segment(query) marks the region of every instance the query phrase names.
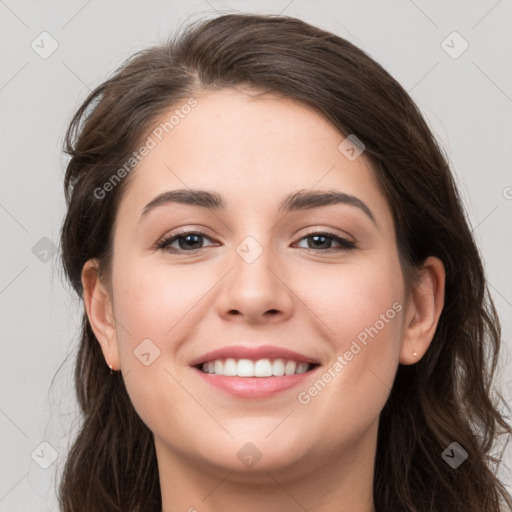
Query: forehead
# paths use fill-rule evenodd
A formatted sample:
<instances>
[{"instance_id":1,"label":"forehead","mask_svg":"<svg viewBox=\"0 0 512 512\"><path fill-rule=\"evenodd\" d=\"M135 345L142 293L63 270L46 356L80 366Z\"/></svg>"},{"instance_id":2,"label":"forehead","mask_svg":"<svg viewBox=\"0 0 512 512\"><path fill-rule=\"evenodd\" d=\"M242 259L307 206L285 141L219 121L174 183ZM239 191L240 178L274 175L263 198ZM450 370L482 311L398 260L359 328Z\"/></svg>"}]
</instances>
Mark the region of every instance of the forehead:
<instances>
[{"instance_id":1,"label":"forehead","mask_svg":"<svg viewBox=\"0 0 512 512\"><path fill-rule=\"evenodd\" d=\"M283 196L300 189L335 188L374 203L383 201L370 165L364 156L350 162L340 151L339 145L346 138L319 113L312 108L297 101L267 94L229 89L209 91L195 96L197 103L187 114L175 115L172 126L168 121L174 113L180 114L180 104L175 105L154 122L149 135L156 144L132 172L129 185L120 206L140 214L145 204L165 190L192 188L217 190L227 199L228 207L261 208L262 204L269 205L281 203Z\"/></svg>"}]
</instances>

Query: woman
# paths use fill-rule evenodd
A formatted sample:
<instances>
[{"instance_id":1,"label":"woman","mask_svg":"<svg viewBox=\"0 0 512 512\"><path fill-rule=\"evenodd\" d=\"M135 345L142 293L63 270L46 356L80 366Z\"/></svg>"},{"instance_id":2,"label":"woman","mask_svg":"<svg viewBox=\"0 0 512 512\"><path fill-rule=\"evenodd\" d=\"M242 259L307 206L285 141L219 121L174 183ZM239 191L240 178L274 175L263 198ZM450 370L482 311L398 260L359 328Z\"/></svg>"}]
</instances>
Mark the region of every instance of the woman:
<instances>
[{"instance_id":1,"label":"woman","mask_svg":"<svg viewBox=\"0 0 512 512\"><path fill-rule=\"evenodd\" d=\"M311 511L392 512L406 511L497 512L512 499L493 472L489 453L500 433L512 433L490 391L500 344L499 320L487 291L482 264L447 162L409 95L383 68L350 42L290 17L229 14L191 26L170 42L138 53L87 98L74 117L67 132L66 151L71 157L64 180L68 210L62 229L62 259L67 276L84 303L82 333L76 368L76 387L84 424L70 451L60 487L62 511Z\"/></svg>"}]
</instances>

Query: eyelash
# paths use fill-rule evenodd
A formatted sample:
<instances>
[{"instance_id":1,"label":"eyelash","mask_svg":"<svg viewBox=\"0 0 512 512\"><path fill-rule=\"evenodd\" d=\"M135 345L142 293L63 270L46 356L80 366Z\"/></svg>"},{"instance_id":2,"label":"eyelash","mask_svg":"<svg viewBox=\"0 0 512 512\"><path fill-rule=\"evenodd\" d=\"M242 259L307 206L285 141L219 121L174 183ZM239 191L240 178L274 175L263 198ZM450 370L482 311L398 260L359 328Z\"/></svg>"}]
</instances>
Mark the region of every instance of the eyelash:
<instances>
[{"instance_id":1,"label":"eyelash","mask_svg":"<svg viewBox=\"0 0 512 512\"><path fill-rule=\"evenodd\" d=\"M192 254L205 249L204 247L187 251L181 249L169 248L170 244L182 238L185 238L190 235L198 235L206 238L212 241L211 237L202 232L193 230L189 231L185 230L170 235L167 237L159 241L156 245L156 249L165 250L163 251L178 254ZM329 253L339 251L348 251L356 248L357 247L355 243L332 233L327 231L322 231L318 232L312 232L300 238L298 241L316 236L321 236L332 240L340 244L341 247L337 249L333 248L327 249L320 249L302 248L307 251L315 253Z\"/></svg>"}]
</instances>

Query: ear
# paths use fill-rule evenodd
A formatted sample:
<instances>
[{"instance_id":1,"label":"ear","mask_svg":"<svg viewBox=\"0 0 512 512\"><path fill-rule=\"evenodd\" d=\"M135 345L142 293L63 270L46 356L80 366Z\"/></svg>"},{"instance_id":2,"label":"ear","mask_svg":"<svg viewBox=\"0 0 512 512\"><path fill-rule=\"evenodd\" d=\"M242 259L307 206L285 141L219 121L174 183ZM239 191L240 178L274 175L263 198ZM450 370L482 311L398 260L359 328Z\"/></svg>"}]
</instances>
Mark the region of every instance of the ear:
<instances>
[{"instance_id":1,"label":"ear","mask_svg":"<svg viewBox=\"0 0 512 512\"><path fill-rule=\"evenodd\" d=\"M414 364L422 358L429 346L434 336L444 304L445 284L445 270L442 261L435 257L428 257L422 265L419 283L411 293L406 310L404 332L399 360L401 364L406 365Z\"/></svg>"},{"instance_id":2,"label":"ear","mask_svg":"<svg viewBox=\"0 0 512 512\"><path fill-rule=\"evenodd\" d=\"M86 262L83 267L81 277L83 288L83 299L89 321L92 329L100 345L107 364L111 366L115 370L120 370L120 361L112 302L109 292L105 286L101 281L99 274L99 263L97 259L91 259Z\"/></svg>"}]
</instances>

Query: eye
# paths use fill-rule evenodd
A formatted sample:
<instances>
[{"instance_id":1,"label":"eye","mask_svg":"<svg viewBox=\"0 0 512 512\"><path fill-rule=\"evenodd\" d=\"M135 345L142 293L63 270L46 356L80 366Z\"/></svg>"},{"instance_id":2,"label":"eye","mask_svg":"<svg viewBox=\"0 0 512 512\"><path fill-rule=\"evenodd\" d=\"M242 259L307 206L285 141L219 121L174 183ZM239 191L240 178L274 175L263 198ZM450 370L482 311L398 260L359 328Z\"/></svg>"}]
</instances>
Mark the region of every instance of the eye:
<instances>
[{"instance_id":1,"label":"eye","mask_svg":"<svg viewBox=\"0 0 512 512\"><path fill-rule=\"evenodd\" d=\"M192 254L204 248L202 239L206 239L212 241L212 239L204 233L199 231L183 231L171 234L157 243L156 248L169 252L176 253L187 253ZM314 232L300 239L299 241L306 240L311 240L311 245L309 242L307 247L301 247L312 251L324 252L344 251L356 248L356 244L351 241L332 233L326 232ZM331 246L333 242L339 245L338 249ZM172 247L176 242L179 247Z\"/></svg>"},{"instance_id":2,"label":"eye","mask_svg":"<svg viewBox=\"0 0 512 512\"><path fill-rule=\"evenodd\" d=\"M205 234L199 231L183 231L178 233L173 234L159 241L156 248L171 252L184 253L192 253L203 248L201 241L202 238L213 240ZM178 242L178 247L171 247L176 242Z\"/></svg>"},{"instance_id":3,"label":"eye","mask_svg":"<svg viewBox=\"0 0 512 512\"><path fill-rule=\"evenodd\" d=\"M307 247L304 248L314 251L327 252L348 250L356 248L356 244L353 242L337 235L333 233L325 232L315 232L301 238L300 240L311 240L311 245L309 242ZM331 245L334 241L341 247L337 248L332 248Z\"/></svg>"}]
</instances>

